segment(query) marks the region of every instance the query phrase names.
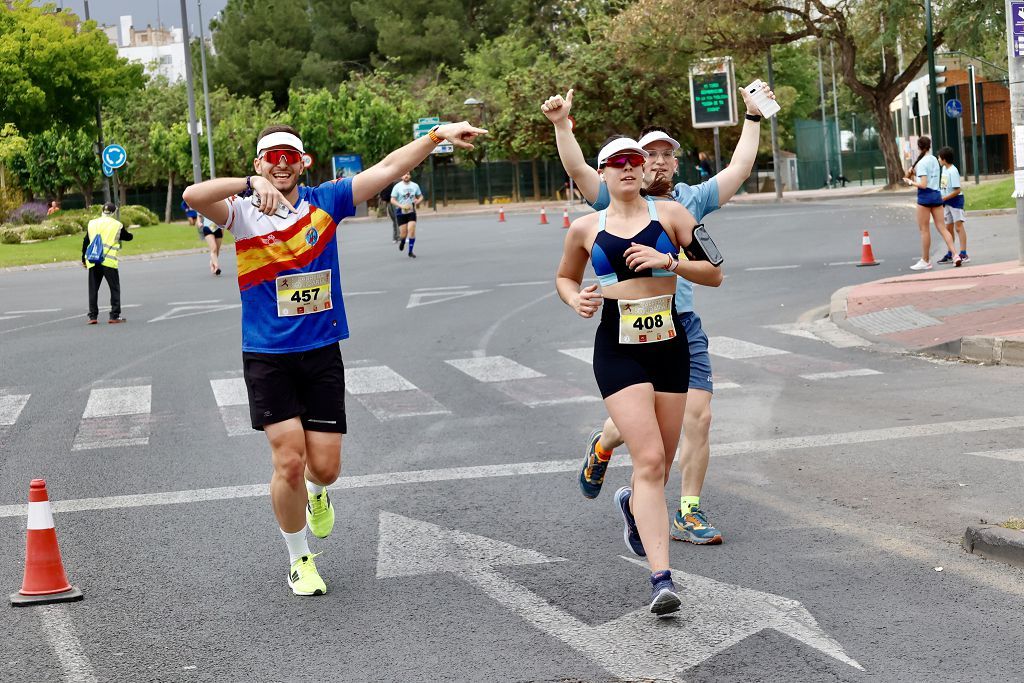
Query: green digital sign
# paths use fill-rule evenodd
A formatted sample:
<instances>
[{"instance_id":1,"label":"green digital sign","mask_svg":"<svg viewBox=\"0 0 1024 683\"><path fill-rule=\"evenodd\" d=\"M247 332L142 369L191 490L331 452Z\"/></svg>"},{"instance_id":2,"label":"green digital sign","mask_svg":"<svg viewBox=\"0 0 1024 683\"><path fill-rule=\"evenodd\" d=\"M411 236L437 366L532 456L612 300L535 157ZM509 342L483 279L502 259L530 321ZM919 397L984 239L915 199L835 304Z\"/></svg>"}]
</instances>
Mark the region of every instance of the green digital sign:
<instances>
[{"instance_id":1,"label":"green digital sign","mask_svg":"<svg viewBox=\"0 0 1024 683\"><path fill-rule=\"evenodd\" d=\"M692 126L702 128L731 125L735 125L735 94L732 86L731 59L727 58L709 64L700 64L690 72Z\"/></svg>"}]
</instances>

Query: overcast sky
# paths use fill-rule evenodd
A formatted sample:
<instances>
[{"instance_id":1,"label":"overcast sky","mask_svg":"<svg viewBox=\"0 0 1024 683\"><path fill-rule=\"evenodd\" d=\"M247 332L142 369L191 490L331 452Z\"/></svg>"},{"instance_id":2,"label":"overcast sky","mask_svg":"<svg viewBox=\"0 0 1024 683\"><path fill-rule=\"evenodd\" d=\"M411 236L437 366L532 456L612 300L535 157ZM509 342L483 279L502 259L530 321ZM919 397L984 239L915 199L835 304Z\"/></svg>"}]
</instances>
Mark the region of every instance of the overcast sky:
<instances>
[{"instance_id":1,"label":"overcast sky","mask_svg":"<svg viewBox=\"0 0 1024 683\"><path fill-rule=\"evenodd\" d=\"M124 15L132 15L135 28L144 28L148 24L155 26L160 22L167 26L181 26L181 0L89 0L90 18L106 25L119 25L119 16ZM202 7L204 20L208 24L210 19L226 5L227 0L203 0ZM84 18L84 0L49 0L71 11ZM186 0L186 4L190 23L190 30L197 30L197 7L196 0Z\"/></svg>"}]
</instances>

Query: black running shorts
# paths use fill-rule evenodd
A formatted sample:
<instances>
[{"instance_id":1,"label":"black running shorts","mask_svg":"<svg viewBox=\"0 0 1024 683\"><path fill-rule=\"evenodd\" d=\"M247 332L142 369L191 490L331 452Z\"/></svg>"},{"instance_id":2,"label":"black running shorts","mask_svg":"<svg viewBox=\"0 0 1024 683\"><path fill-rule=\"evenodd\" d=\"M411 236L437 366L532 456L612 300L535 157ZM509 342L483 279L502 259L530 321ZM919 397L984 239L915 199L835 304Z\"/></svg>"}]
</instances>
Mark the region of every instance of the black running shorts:
<instances>
[{"instance_id":1,"label":"black running shorts","mask_svg":"<svg viewBox=\"0 0 1024 683\"><path fill-rule=\"evenodd\" d=\"M334 343L327 346L304 352L275 354L243 352L244 377L248 395L252 428L263 431L265 425L277 423L299 416L305 430L346 434L345 393L344 367L339 345Z\"/></svg>"},{"instance_id":2,"label":"black running shorts","mask_svg":"<svg viewBox=\"0 0 1024 683\"><path fill-rule=\"evenodd\" d=\"M397 215L397 221L398 225L404 225L410 222L415 222L417 219L417 215L415 211L409 213L402 213Z\"/></svg>"},{"instance_id":3,"label":"black running shorts","mask_svg":"<svg viewBox=\"0 0 1024 683\"><path fill-rule=\"evenodd\" d=\"M690 370L689 348L686 332L679 323L674 310L672 318L677 335L670 340L648 344L620 344L618 338L619 313L617 300L605 298L603 304L601 321L596 332L593 360L594 374L604 399L631 385L651 382L656 392L677 393L688 393Z\"/></svg>"}]
</instances>

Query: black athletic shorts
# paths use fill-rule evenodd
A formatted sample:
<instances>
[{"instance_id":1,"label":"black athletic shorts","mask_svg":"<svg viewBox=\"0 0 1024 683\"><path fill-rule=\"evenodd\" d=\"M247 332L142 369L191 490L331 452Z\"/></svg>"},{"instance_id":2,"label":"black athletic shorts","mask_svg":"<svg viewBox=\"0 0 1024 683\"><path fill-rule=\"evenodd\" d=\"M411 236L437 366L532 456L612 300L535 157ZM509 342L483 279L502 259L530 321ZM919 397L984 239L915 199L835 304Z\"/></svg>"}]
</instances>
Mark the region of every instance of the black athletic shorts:
<instances>
[{"instance_id":1,"label":"black athletic shorts","mask_svg":"<svg viewBox=\"0 0 1024 683\"><path fill-rule=\"evenodd\" d=\"M204 237L208 235L212 235L219 239L223 239L223 232L222 228L218 227L214 230L210 230L210 228L204 225L202 229L202 233Z\"/></svg>"},{"instance_id":2,"label":"black athletic shorts","mask_svg":"<svg viewBox=\"0 0 1024 683\"><path fill-rule=\"evenodd\" d=\"M404 225L410 222L415 222L417 219L417 215L415 211L409 213L402 213L397 215L397 221L398 225Z\"/></svg>"},{"instance_id":3,"label":"black athletic shorts","mask_svg":"<svg viewBox=\"0 0 1024 683\"><path fill-rule=\"evenodd\" d=\"M344 367L339 345L334 343L327 346L305 352L275 354L243 352L244 377L248 395L252 428L263 431L264 426L299 417L305 430L346 434L345 393Z\"/></svg>"},{"instance_id":4,"label":"black athletic shorts","mask_svg":"<svg viewBox=\"0 0 1024 683\"><path fill-rule=\"evenodd\" d=\"M650 382L656 392L688 393L690 370L689 347L686 332L679 323L673 306L672 318L676 336L669 340L648 344L621 344L618 340L619 313L617 300L605 298L602 310L602 317L596 333L593 360L594 373L603 399L629 386Z\"/></svg>"}]
</instances>

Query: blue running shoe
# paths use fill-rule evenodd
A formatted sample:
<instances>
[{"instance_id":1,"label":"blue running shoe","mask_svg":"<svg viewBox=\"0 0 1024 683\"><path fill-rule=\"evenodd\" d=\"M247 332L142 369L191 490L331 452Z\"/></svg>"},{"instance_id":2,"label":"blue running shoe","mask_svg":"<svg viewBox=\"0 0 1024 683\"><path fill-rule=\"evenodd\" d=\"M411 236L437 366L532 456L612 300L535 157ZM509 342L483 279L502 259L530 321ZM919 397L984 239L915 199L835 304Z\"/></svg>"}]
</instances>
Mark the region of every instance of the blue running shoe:
<instances>
[{"instance_id":1,"label":"blue running shoe","mask_svg":"<svg viewBox=\"0 0 1024 683\"><path fill-rule=\"evenodd\" d=\"M584 462L579 475L579 485L584 496L589 499L596 498L600 493L609 461L602 461L597 458L596 447L600 440L601 430L596 430L590 435Z\"/></svg>"},{"instance_id":2,"label":"blue running shoe","mask_svg":"<svg viewBox=\"0 0 1024 683\"><path fill-rule=\"evenodd\" d=\"M712 544L722 544L722 534L714 527L709 524L705 514L700 507L685 513L681 510L677 510L671 528L671 536L673 540L689 542L697 545Z\"/></svg>"},{"instance_id":3,"label":"blue running shoe","mask_svg":"<svg viewBox=\"0 0 1024 683\"><path fill-rule=\"evenodd\" d=\"M679 610L681 603L676 587L672 579L670 570L665 570L651 575L650 580L652 588L650 611L659 617L665 617Z\"/></svg>"},{"instance_id":4,"label":"blue running shoe","mask_svg":"<svg viewBox=\"0 0 1024 683\"><path fill-rule=\"evenodd\" d=\"M629 501L632 494L631 486L624 486L617 490L615 497L616 504L618 505L624 521L624 529L623 536L627 546L631 552L640 557L646 557L646 552L643 546L636 524L635 519L629 508Z\"/></svg>"},{"instance_id":5,"label":"blue running shoe","mask_svg":"<svg viewBox=\"0 0 1024 683\"><path fill-rule=\"evenodd\" d=\"M937 261L937 263L942 264L952 264L954 261L954 257L952 252L947 252L942 258Z\"/></svg>"}]
</instances>

